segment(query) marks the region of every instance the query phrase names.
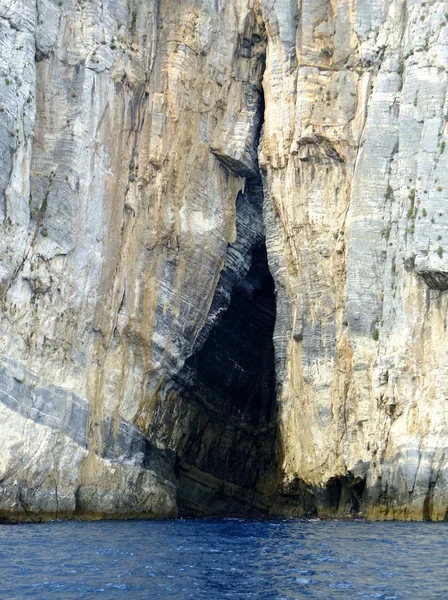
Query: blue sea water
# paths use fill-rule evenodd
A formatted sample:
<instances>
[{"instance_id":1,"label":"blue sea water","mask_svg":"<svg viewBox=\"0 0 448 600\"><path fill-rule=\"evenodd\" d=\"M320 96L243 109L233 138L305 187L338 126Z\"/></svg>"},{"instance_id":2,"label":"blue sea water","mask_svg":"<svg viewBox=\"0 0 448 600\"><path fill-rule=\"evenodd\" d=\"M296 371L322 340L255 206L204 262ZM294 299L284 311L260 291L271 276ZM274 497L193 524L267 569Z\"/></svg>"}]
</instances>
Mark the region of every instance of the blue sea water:
<instances>
[{"instance_id":1,"label":"blue sea water","mask_svg":"<svg viewBox=\"0 0 448 600\"><path fill-rule=\"evenodd\" d=\"M335 599L448 599L448 523L382 523L327 521L222 519L218 520L60 522L41 524L0 526L0 597L10 600L30 598L62 600L88 598L207 600L233 599L288 600L307 598L331 600Z\"/></svg>"}]
</instances>

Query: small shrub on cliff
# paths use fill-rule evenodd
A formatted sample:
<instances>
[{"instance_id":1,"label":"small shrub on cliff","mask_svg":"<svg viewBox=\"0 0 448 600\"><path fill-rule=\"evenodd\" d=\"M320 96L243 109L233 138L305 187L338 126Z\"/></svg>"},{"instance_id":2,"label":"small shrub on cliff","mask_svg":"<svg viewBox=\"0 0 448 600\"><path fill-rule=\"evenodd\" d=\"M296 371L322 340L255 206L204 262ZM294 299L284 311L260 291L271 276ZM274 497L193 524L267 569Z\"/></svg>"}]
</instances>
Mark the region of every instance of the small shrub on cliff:
<instances>
[{"instance_id":1,"label":"small shrub on cliff","mask_svg":"<svg viewBox=\"0 0 448 600\"><path fill-rule=\"evenodd\" d=\"M440 144L440 153L443 154L445 150L446 144L445 140L444 142L443 140Z\"/></svg>"},{"instance_id":2,"label":"small shrub on cliff","mask_svg":"<svg viewBox=\"0 0 448 600\"><path fill-rule=\"evenodd\" d=\"M392 202L393 200L394 202L394 195L392 186L389 184L386 191L385 195L385 199Z\"/></svg>"},{"instance_id":3,"label":"small shrub on cliff","mask_svg":"<svg viewBox=\"0 0 448 600\"><path fill-rule=\"evenodd\" d=\"M390 236L390 232L391 230L390 225L382 230L382 237L383 237L387 240L388 240Z\"/></svg>"},{"instance_id":4,"label":"small shrub on cliff","mask_svg":"<svg viewBox=\"0 0 448 600\"><path fill-rule=\"evenodd\" d=\"M379 329L377 328L375 328L373 332L372 337L374 341L378 341L379 339Z\"/></svg>"},{"instance_id":5,"label":"small shrub on cliff","mask_svg":"<svg viewBox=\"0 0 448 600\"><path fill-rule=\"evenodd\" d=\"M442 258L443 254L444 251L442 246L439 246L439 247L437 251L438 256L441 258Z\"/></svg>"},{"instance_id":6,"label":"small shrub on cliff","mask_svg":"<svg viewBox=\"0 0 448 600\"><path fill-rule=\"evenodd\" d=\"M135 32L137 16L137 12L135 9L132 13L132 18L130 28L131 33Z\"/></svg>"}]
</instances>

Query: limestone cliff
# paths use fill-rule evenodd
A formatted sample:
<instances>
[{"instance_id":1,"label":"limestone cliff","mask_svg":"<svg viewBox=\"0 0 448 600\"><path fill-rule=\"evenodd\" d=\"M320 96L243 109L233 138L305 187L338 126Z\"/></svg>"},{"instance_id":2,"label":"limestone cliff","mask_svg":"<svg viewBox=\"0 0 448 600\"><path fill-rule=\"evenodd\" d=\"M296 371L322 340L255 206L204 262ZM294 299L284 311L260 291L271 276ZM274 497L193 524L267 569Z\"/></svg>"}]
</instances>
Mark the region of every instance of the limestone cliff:
<instances>
[{"instance_id":1,"label":"limestone cliff","mask_svg":"<svg viewBox=\"0 0 448 600\"><path fill-rule=\"evenodd\" d=\"M447 0L151 0L0 0L0 518L23 520L59 517L167 516L221 514L364 514L369 518L444 519L448 509L448 335L446 330L448 277L448 6Z\"/></svg>"}]
</instances>

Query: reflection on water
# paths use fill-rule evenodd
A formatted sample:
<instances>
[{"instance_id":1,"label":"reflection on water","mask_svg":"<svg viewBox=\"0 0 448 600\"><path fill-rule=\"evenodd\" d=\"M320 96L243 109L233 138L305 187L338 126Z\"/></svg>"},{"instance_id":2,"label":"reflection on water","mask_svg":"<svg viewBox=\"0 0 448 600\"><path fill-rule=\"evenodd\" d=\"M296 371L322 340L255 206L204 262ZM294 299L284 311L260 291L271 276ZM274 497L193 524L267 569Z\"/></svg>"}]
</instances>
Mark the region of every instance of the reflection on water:
<instances>
[{"instance_id":1,"label":"reflection on water","mask_svg":"<svg viewBox=\"0 0 448 600\"><path fill-rule=\"evenodd\" d=\"M448 599L448 523L380 523L288 520L276 521L226 519L219 520L137 521L105 522L68 522L0 527L1 599L37 598L41 599L106 598L199 600L230 599L290 600L302 598L323 599Z\"/></svg>"}]
</instances>

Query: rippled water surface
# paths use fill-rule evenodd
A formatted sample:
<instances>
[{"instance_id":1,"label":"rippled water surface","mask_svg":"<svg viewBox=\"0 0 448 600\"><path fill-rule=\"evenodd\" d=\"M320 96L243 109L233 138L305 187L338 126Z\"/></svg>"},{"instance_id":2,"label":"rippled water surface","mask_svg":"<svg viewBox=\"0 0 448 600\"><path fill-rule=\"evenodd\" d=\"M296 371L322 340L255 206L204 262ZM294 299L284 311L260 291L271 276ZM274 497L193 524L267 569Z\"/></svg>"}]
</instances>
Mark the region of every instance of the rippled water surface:
<instances>
[{"instance_id":1,"label":"rippled water surface","mask_svg":"<svg viewBox=\"0 0 448 600\"><path fill-rule=\"evenodd\" d=\"M108 522L55 522L47 524L0 526L0 597L10 600L20 598L59 599L85 598L174 599L217 600L223 598L272 600L304 598L337 599L377 598L382 599L448 599L448 523L393 523L233 520L134 521Z\"/></svg>"}]
</instances>

